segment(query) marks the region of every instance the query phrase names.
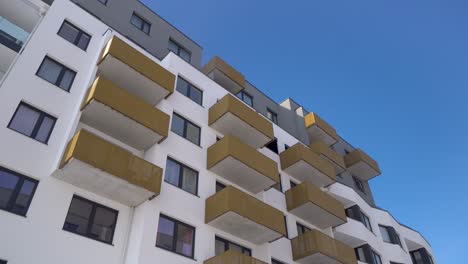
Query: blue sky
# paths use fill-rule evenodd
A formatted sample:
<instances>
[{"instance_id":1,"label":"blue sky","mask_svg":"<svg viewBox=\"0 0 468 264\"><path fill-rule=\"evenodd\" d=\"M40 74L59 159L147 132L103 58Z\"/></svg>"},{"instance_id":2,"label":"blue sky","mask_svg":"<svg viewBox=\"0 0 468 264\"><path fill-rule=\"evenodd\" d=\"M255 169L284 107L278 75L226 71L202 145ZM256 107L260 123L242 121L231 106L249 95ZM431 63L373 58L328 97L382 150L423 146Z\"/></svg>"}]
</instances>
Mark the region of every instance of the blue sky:
<instances>
[{"instance_id":1,"label":"blue sky","mask_svg":"<svg viewBox=\"0 0 468 264\"><path fill-rule=\"evenodd\" d=\"M433 246L438 264L460 264L468 245L468 136L468 0L398 0L384 1L368 0L346 1L327 0L317 1L284 1L244 0L230 1L208 0L197 1L163 0L155 1L145 0L149 6L204 47L204 63L214 55L219 55L244 74L248 80L278 102L289 96L310 110L318 113L336 128L341 135L354 145L363 149L379 162L384 174L370 181L378 205L389 210L398 220L422 232Z\"/></svg>"}]
</instances>

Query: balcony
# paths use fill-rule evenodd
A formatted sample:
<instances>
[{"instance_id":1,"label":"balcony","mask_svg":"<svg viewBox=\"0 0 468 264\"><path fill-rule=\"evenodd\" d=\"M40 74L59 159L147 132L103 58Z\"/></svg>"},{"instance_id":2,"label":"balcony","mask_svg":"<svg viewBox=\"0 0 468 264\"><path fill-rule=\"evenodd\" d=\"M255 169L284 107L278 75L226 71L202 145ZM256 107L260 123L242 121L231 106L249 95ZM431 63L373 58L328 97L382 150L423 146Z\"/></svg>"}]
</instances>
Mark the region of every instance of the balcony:
<instances>
[{"instance_id":1,"label":"balcony","mask_svg":"<svg viewBox=\"0 0 468 264\"><path fill-rule=\"evenodd\" d=\"M346 217L343 205L338 201L308 182L304 182L291 189L286 192L286 196L287 208L290 213L322 229L339 225L346 222Z\"/></svg>"},{"instance_id":2,"label":"balcony","mask_svg":"<svg viewBox=\"0 0 468 264\"><path fill-rule=\"evenodd\" d=\"M262 147L274 139L273 127L270 121L258 114L251 108L230 94L227 94L209 109L209 125L216 130L225 135L232 135L240 139L244 142L255 148L259 148Z\"/></svg>"},{"instance_id":3,"label":"balcony","mask_svg":"<svg viewBox=\"0 0 468 264\"><path fill-rule=\"evenodd\" d=\"M269 264L249 256L247 256L237 251L231 250L229 250L218 256L213 257L205 261L204 260L204 264Z\"/></svg>"},{"instance_id":4,"label":"balcony","mask_svg":"<svg viewBox=\"0 0 468 264\"><path fill-rule=\"evenodd\" d=\"M64 181L81 188L129 206L135 206L140 204L146 200L159 194L161 185L162 173L162 169L103 139L85 130L80 130L71 140L66 149L58 172L54 173L54 176Z\"/></svg>"},{"instance_id":5,"label":"balcony","mask_svg":"<svg viewBox=\"0 0 468 264\"><path fill-rule=\"evenodd\" d=\"M135 148L145 150L166 138L168 134L170 116L152 106L106 79L102 77L98 77L93 84L90 89L82 107L82 114L81 121Z\"/></svg>"},{"instance_id":6,"label":"balcony","mask_svg":"<svg viewBox=\"0 0 468 264\"><path fill-rule=\"evenodd\" d=\"M293 253L293 260L302 264L312 264L316 263L327 264L356 264L357 262L354 249L324 234L317 230L312 230L294 238L291 240L291 244Z\"/></svg>"},{"instance_id":7,"label":"balcony","mask_svg":"<svg viewBox=\"0 0 468 264\"><path fill-rule=\"evenodd\" d=\"M337 134L335 129L326 122L320 118L317 114L313 113L308 113L304 118L305 124L309 137L311 143L319 141L323 141L326 145L330 146L334 144L340 140Z\"/></svg>"},{"instance_id":8,"label":"balcony","mask_svg":"<svg viewBox=\"0 0 468 264\"><path fill-rule=\"evenodd\" d=\"M369 180L381 174L381 172L378 163L367 155L366 153L359 149L357 149L344 156L345 163L348 170L355 176L365 181Z\"/></svg>"},{"instance_id":9,"label":"balcony","mask_svg":"<svg viewBox=\"0 0 468 264\"><path fill-rule=\"evenodd\" d=\"M245 83L245 77L239 72L220 58L217 56L215 56L203 67L202 72L231 93L236 94L240 91L244 89Z\"/></svg>"},{"instance_id":10,"label":"balcony","mask_svg":"<svg viewBox=\"0 0 468 264\"><path fill-rule=\"evenodd\" d=\"M232 136L225 136L210 147L207 152L207 168L221 177L226 179L231 182L236 184L253 193L257 193L266 189L274 185L280 181L277 163L250 146L242 142L238 139Z\"/></svg>"},{"instance_id":11,"label":"balcony","mask_svg":"<svg viewBox=\"0 0 468 264\"><path fill-rule=\"evenodd\" d=\"M175 76L167 70L117 37L115 35L108 43L103 52L103 56L98 63L98 74L110 80L130 93L142 99L151 105L156 105L159 101L173 93L175 84Z\"/></svg>"},{"instance_id":12,"label":"balcony","mask_svg":"<svg viewBox=\"0 0 468 264\"><path fill-rule=\"evenodd\" d=\"M286 235L286 226L284 216L282 212L267 204L229 185L206 200L205 219L206 223L214 227L255 244L262 244L277 239Z\"/></svg>"},{"instance_id":13,"label":"balcony","mask_svg":"<svg viewBox=\"0 0 468 264\"><path fill-rule=\"evenodd\" d=\"M338 240L353 248L355 248L366 243L374 244L379 243L377 237L360 222L354 219L348 218L346 223L342 225L338 226L334 228L334 237Z\"/></svg>"},{"instance_id":14,"label":"balcony","mask_svg":"<svg viewBox=\"0 0 468 264\"><path fill-rule=\"evenodd\" d=\"M319 187L324 187L336 182L336 174L332 164L315 153L305 146L299 143L297 143L280 154L281 168L287 173L293 177L301 181L308 181Z\"/></svg>"},{"instance_id":15,"label":"balcony","mask_svg":"<svg viewBox=\"0 0 468 264\"><path fill-rule=\"evenodd\" d=\"M331 163L335 169L336 174L339 174L344 171L346 167L345 164L343 156L342 156L336 152L324 143L322 141L318 141L314 143L313 143L309 146L312 151L320 155L321 157L326 159L331 162Z\"/></svg>"}]
</instances>

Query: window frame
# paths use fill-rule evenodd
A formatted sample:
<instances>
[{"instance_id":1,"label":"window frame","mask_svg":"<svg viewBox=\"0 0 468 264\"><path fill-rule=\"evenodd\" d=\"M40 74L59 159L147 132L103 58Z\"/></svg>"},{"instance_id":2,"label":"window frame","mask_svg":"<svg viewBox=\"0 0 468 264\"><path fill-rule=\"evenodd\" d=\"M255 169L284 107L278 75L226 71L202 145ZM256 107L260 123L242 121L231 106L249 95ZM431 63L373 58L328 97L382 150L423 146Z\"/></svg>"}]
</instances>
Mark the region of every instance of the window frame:
<instances>
[{"instance_id":1,"label":"window frame","mask_svg":"<svg viewBox=\"0 0 468 264\"><path fill-rule=\"evenodd\" d=\"M374 264L383 264L381 256L373 249L371 249L371 253L372 253L373 260L372 260ZM376 262L376 259L378 259L378 262Z\"/></svg>"},{"instance_id":2,"label":"window frame","mask_svg":"<svg viewBox=\"0 0 468 264\"><path fill-rule=\"evenodd\" d=\"M117 226L119 211L117 210L101 204L97 202L90 200L78 195L74 194L70 202L70 203L65 220L63 225L62 230L68 232L84 237L100 242L105 243L103 244L113 245L113 241L115 233ZM80 200L90 204L92 206L89 218L87 221L87 229L85 234L80 233L66 228L68 213L69 213L74 199ZM111 212L115 213L115 219L113 225L112 234L109 242L104 240L99 239L91 235L91 229L93 224L95 220L95 216L97 208L102 208Z\"/></svg>"},{"instance_id":3,"label":"window frame","mask_svg":"<svg viewBox=\"0 0 468 264\"><path fill-rule=\"evenodd\" d=\"M305 234L307 232L312 231L312 229L296 221L297 236L299 236ZM299 234L299 230L301 230L301 234Z\"/></svg>"},{"instance_id":4,"label":"window frame","mask_svg":"<svg viewBox=\"0 0 468 264\"><path fill-rule=\"evenodd\" d=\"M164 181L169 184L178 188L184 191L193 195L198 196L199 171L196 170L180 162L169 156L168 156L166 160L166 168L167 166L167 162L172 162L178 165L179 167L179 176L178 174L179 180L178 185L176 185L166 180L166 174L168 170L165 170ZM196 173L196 180L195 193L191 193L191 192L182 188L183 178L184 173L183 175L184 168Z\"/></svg>"},{"instance_id":5,"label":"window frame","mask_svg":"<svg viewBox=\"0 0 468 264\"><path fill-rule=\"evenodd\" d=\"M180 91L179 91L177 83L176 84L176 91L188 98L192 101L201 106L203 106L203 94L204 96L203 90L200 89L194 85L185 78L179 75L177 78L178 81L180 79L184 81L188 84L187 91L187 95L186 95ZM199 102L196 101L192 98L191 97L192 90L196 90L200 92L201 94L201 101Z\"/></svg>"},{"instance_id":6,"label":"window frame","mask_svg":"<svg viewBox=\"0 0 468 264\"><path fill-rule=\"evenodd\" d=\"M230 250L229 245L229 244L233 244L233 245L237 246L242 249L242 250L241 254L245 255L244 252L248 252L250 257L252 256L252 249L249 248L238 244L239 243L235 243L227 239L220 237L216 235L215 236L215 244L217 240L224 243L224 249L223 253L229 250Z\"/></svg>"},{"instance_id":7,"label":"window frame","mask_svg":"<svg viewBox=\"0 0 468 264\"><path fill-rule=\"evenodd\" d=\"M189 63L191 63L192 56L192 52L186 48L178 42L173 39L174 38L169 38L168 45L168 49L169 51L174 53L175 54L183 60ZM184 50L188 55L189 53L189 60L187 61L181 57L180 52L181 54L181 50ZM177 51L174 51L169 48L171 44L172 42L176 47L177 45Z\"/></svg>"},{"instance_id":8,"label":"window frame","mask_svg":"<svg viewBox=\"0 0 468 264\"><path fill-rule=\"evenodd\" d=\"M179 255L185 257L192 259L194 259L195 246L196 242L196 228L193 226L173 218L166 215L162 213L160 213L158 221L158 227L156 237L156 241L155 245L156 247ZM177 249L177 244L176 246L178 239L177 237L178 233L178 226L181 225L193 229L192 245L191 256L183 255L185 254L176 251ZM170 249L166 248L162 246L158 245L158 240L157 238L159 234L159 221L161 217L174 223L173 235L172 248Z\"/></svg>"},{"instance_id":9,"label":"window frame","mask_svg":"<svg viewBox=\"0 0 468 264\"><path fill-rule=\"evenodd\" d=\"M274 111L269 108L267 108L267 112L266 117L272 122L277 125L278 125L278 114Z\"/></svg>"},{"instance_id":10,"label":"window frame","mask_svg":"<svg viewBox=\"0 0 468 264\"><path fill-rule=\"evenodd\" d=\"M151 32L152 24L147 20L135 12L133 12L131 17L130 18L130 24L134 26L134 27L138 29L142 32L149 36ZM135 17L142 21L142 23L141 27L133 23L133 18ZM147 24L148 26L148 32L145 32L144 29L144 25Z\"/></svg>"},{"instance_id":11,"label":"window frame","mask_svg":"<svg viewBox=\"0 0 468 264\"><path fill-rule=\"evenodd\" d=\"M69 21L65 19L59 29L57 33L57 35L61 37L65 40L73 44L73 45L86 52L88 48L92 38L92 36L80 28ZM60 34L61 30L65 25L66 24L72 28L73 28L78 31L78 34L73 42L70 41ZM83 35L88 37L88 42L84 48L79 47L78 44L80 40ZM107 4L107 0L105 0L106 2ZM97 0L99 1L101 0Z\"/></svg>"},{"instance_id":12,"label":"window frame","mask_svg":"<svg viewBox=\"0 0 468 264\"><path fill-rule=\"evenodd\" d=\"M254 103L253 96L246 92L242 90L240 91L236 94L236 97L246 104L253 108L254 108ZM249 97L251 102L253 103L251 104L247 103L244 99L245 96Z\"/></svg>"},{"instance_id":13,"label":"window frame","mask_svg":"<svg viewBox=\"0 0 468 264\"><path fill-rule=\"evenodd\" d=\"M1 207L0 206L0 210L1 210L14 214L21 216L26 217L33 199L36 191L39 184L39 181L35 179L22 174L4 167L0 166L0 171L2 171L13 175L19 177L18 181L15 186L5 208ZM34 188L31 192L30 198L27 204L26 209L24 214L22 214L12 211L12 209L18 197L18 195L22 188L24 184L25 180L32 182L34 184Z\"/></svg>"},{"instance_id":14,"label":"window frame","mask_svg":"<svg viewBox=\"0 0 468 264\"><path fill-rule=\"evenodd\" d=\"M201 143L201 127L190 121L183 116L177 113L178 112L173 112L173 114L171 120L171 132L172 132L182 137L188 141L200 147ZM198 138L197 143L193 142L187 138L187 124L189 123L195 127L197 127L199 132L198 134ZM172 129L173 120L174 116L176 116L184 121L183 135L178 134L178 133L173 130Z\"/></svg>"},{"instance_id":15,"label":"window frame","mask_svg":"<svg viewBox=\"0 0 468 264\"><path fill-rule=\"evenodd\" d=\"M105 6L107 6L108 2L108 0L97 0L97 1Z\"/></svg>"},{"instance_id":16,"label":"window frame","mask_svg":"<svg viewBox=\"0 0 468 264\"><path fill-rule=\"evenodd\" d=\"M56 60L47 55L43 58L43 59L37 70L35 75L41 79L61 89L62 90L70 93L70 91L73 85L76 78L77 72L68 67ZM62 67L56 81L52 82L41 76L39 73L43 66L46 60L48 60ZM66 71L73 73L73 77L68 88L64 88L60 86L59 86L61 82L62 81Z\"/></svg>"},{"instance_id":17,"label":"window frame","mask_svg":"<svg viewBox=\"0 0 468 264\"><path fill-rule=\"evenodd\" d=\"M49 141L56 124L58 119L55 117L23 101L21 101L18 105L16 109L7 126L7 128L11 129L11 130L44 144L47 145ZM14 120L21 106L23 106L32 110L38 113L39 113L39 117L34 126L33 130L30 135L28 135L11 127L12 123ZM45 141L44 142L38 139L36 139L37 134L39 131L43 122L45 117L49 118L54 121Z\"/></svg>"},{"instance_id":18,"label":"window frame","mask_svg":"<svg viewBox=\"0 0 468 264\"><path fill-rule=\"evenodd\" d=\"M353 180L354 184L354 185L358 190L364 194L367 194L365 189L363 181L357 178L356 176L352 175Z\"/></svg>"}]
</instances>

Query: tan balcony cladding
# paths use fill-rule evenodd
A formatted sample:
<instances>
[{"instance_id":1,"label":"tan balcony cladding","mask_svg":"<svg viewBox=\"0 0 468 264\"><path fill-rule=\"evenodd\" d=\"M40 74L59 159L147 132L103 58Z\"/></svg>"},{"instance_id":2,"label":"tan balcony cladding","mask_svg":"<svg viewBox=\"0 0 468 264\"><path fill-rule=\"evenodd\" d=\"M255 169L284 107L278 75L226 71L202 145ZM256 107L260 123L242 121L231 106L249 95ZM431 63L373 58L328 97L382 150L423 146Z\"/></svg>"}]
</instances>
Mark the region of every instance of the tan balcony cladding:
<instances>
[{"instance_id":1,"label":"tan balcony cladding","mask_svg":"<svg viewBox=\"0 0 468 264\"><path fill-rule=\"evenodd\" d=\"M269 264L267 263L249 256L245 255L240 252L233 250L228 250L222 254L211 258L205 261L204 260L204 264Z\"/></svg>"},{"instance_id":2,"label":"tan balcony cladding","mask_svg":"<svg viewBox=\"0 0 468 264\"><path fill-rule=\"evenodd\" d=\"M246 81L244 75L239 72L230 65L217 56L215 56L202 68L202 72L212 79L217 83L230 92L236 95L240 91L244 89Z\"/></svg>"},{"instance_id":3,"label":"tan balcony cladding","mask_svg":"<svg viewBox=\"0 0 468 264\"><path fill-rule=\"evenodd\" d=\"M316 263L327 264L356 264L357 260L355 254L354 249L324 234L317 230L312 230L292 239L291 243L293 255L293 260L298 263L305 264L312 264Z\"/></svg>"},{"instance_id":4,"label":"tan balcony cladding","mask_svg":"<svg viewBox=\"0 0 468 264\"><path fill-rule=\"evenodd\" d=\"M206 201L205 218L206 223L214 227L255 244L262 244L286 236L286 226L283 213L279 210L232 186L228 186L207 199Z\"/></svg>"},{"instance_id":5,"label":"tan balcony cladding","mask_svg":"<svg viewBox=\"0 0 468 264\"><path fill-rule=\"evenodd\" d=\"M145 150L166 138L168 134L170 116L137 97L129 93L103 77L98 77L89 90L82 107L82 112L81 121L137 149Z\"/></svg>"},{"instance_id":6,"label":"tan balcony cladding","mask_svg":"<svg viewBox=\"0 0 468 264\"><path fill-rule=\"evenodd\" d=\"M235 137L229 135L224 137L208 148L207 153L207 168L221 177L230 181L255 194L268 188L280 182L279 173L277 163L250 146L242 142Z\"/></svg>"},{"instance_id":7,"label":"tan balcony cladding","mask_svg":"<svg viewBox=\"0 0 468 264\"><path fill-rule=\"evenodd\" d=\"M285 192L286 198L287 208L290 213L322 229L339 225L345 223L347 219L345 213L344 207L341 202L335 199L331 196L322 191L309 182L304 182Z\"/></svg>"},{"instance_id":8,"label":"tan balcony cladding","mask_svg":"<svg viewBox=\"0 0 468 264\"><path fill-rule=\"evenodd\" d=\"M309 146L312 151L318 154L322 157L330 161L333 166L335 169L336 174L339 174L343 172L346 168L343 156L339 154L324 143L322 141L318 141L313 143Z\"/></svg>"},{"instance_id":9,"label":"tan balcony cladding","mask_svg":"<svg viewBox=\"0 0 468 264\"><path fill-rule=\"evenodd\" d=\"M173 93L175 85L176 76L148 57L126 43L115 35L108 43L104 50L101 58L98 63L98 74L101 75L115 83L120 87L143 100L152 105L156 105L159 101Z\"/></svg>"},{"instance_id":10,"label":"tan balcony cladding","mask_svg":"<svg viewBox=\"0 0 468 264\"><path fill-rule=\"evenodd\" d=\"M232 135L240 139L244 142L255 148L259 148L262 147L274 139L274 136L272 123L235 97L231 94L227 94L209 109L209 125L216 130L225 135Z\"/></svg>"},{"instance_id":11,"label":"tan balcony cladding","mask_svg":"<svg viewBox=\"0 0 468 264\"><path fill-rule=\"evenodd\" d=\"M306 181L313 183L316 187L324 187L336 182L336 173L332 164L327 160L321 157L305 146L299 143L280 153L281 169L291 176L303 182Z\"/></svg>"},{"instance_id":12,"label":"tan balcony cladding","mask_svg":"<svg viewBox=\"0 0 468 264\"><path fill-rule=\"evenodd\" d=\"M339 137L337 134L335 129L322 119L315 113L311 112L304 117L305 124L309 137L311 143L318 141L323 141L326 145L330 146L334 144L339 141Z\"/></svg>"},{"instance_id":13,"label":"tan balcony cladding","mask_svg":"<svg viewBox=\"0 0 468 264\"><path fill-rule=\"evenodd\" d=\"M85 130L79 130L69 143L64 154L60 167L60 171L54 175L64 181L76 186L129 206L135 206L140 204L150 198L156 196L160 193L162 174L162 169L103 139Z\"/></svg>"},{"instance_id":14,"label":"tan balcony cladding","mask_svg":"<svg viewBox=\"0 0 468 264\"><path fill-rule=\"evenodd\" d=\"M359 149L355 149L355 150L351 152L344 156L345 163L348 170L355 176L363 180L369 180L381 174L381 172L378 163L366 154L366 153Z\"/></svg>"}]
</instances>

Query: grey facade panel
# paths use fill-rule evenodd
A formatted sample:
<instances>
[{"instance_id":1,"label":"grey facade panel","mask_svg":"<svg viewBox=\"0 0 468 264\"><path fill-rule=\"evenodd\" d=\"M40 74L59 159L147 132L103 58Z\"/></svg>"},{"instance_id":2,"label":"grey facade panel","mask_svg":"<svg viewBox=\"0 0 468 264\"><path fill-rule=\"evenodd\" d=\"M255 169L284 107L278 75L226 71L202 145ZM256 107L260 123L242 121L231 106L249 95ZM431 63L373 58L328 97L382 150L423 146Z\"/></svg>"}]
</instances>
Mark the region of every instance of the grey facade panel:
<instances>
[{"instance_id":1,"label":"grey facade panel","mask_svg":"<svg viewBox=\"0 0 468 264\"><path fill-rule=\"evenodd\" d=\"M148 8L138 0L108 0L107 5L105 5L96 0L70 0L72 1L123 35L127 37L156 57L162 59L168 52L168 47L169 39L171 39L187 50L191 52L191 64L198 68L200 67L202 58L202 48L196 43ZM131 24L130 20L134 12L136 14L151 24L150 34L146 34Z\"/></svg>"}]
</instances>

